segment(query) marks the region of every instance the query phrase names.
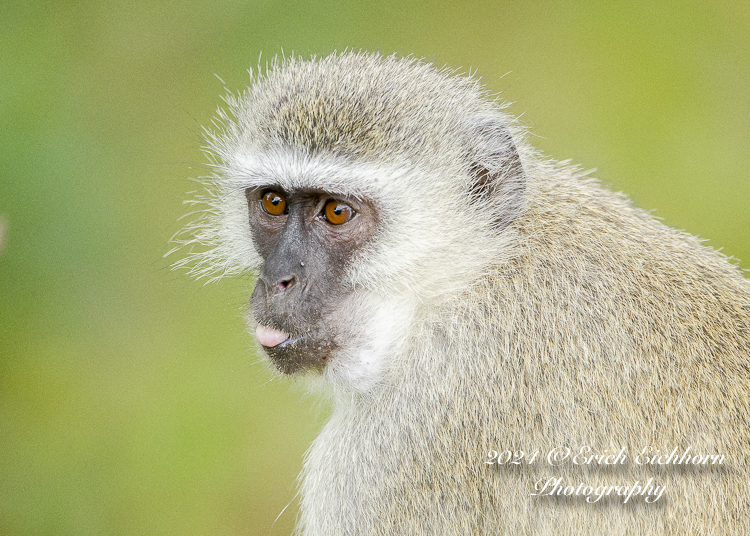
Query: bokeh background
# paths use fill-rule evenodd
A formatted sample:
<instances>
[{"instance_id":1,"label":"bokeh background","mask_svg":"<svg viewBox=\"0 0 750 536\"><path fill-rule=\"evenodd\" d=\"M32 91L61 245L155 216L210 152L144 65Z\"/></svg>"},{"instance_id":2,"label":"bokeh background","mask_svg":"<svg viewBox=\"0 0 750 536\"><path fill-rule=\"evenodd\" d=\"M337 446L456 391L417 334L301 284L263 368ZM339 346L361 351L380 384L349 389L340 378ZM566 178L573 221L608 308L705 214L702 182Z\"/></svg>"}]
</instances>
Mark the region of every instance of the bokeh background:
<instances>
[{"instance_id":1,"label":"bokeh background","mask_svg":"<svg viewBox=\"0 0 750 536\"><path fill-rule=\"evenodd\" d=\"M8 228L0 263L0 535L190 535L289 534L297 511L295 480L305 450L325 421L327 409L289 382L274 380L253 350L241 313L253 283L249 276L206 286L172 270L164 256L187 208L181 204L205 170L200 126L210 123L225 87L239 91L248 83L247 69L277 54L319 55L347 48L420 56L441 65L475 71L534 130L533 142L547 154L597 168L595 175L672 225L705 238L750 269L750 4L746 1L707 2L703 0L599 2L586 0L481 2L335 1L20 1L4 0L0 6L0 213Z\"/></svg>"}]
</instances>

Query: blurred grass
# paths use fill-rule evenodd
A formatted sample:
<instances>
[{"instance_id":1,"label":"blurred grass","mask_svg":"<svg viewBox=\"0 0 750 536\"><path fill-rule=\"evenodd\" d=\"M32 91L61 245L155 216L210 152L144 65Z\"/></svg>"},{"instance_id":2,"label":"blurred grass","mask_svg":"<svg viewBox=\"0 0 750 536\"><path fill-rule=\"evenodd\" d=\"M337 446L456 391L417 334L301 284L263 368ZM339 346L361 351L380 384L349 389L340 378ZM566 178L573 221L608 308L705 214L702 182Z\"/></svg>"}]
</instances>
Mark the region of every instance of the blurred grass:
<instances>
[{"instance_id":1,"label":"blurred grass","mask_svg":"<svg viewBox=\"0 0 750 536\"><path fill-rule=\"evenodd\" d=\"M203 174L200 125L209 123L225 87L239 90L247 83L247 68L278 53L323 54L348 47L423 56L441 65L476 70L535 130L534 144L552 156L599 168L596 175L672 225L702 236L750 269L750 4L738 1L715 4L693 1L604 3L576 0L565 2L299 2L3 2L0 12L0 210L9 224L5 249L0 256L0 535L132 534L289 534L297 505L275 518L293 498L302 455L326 416L290 384L273 380L253 353L241 314L253 283L246 277L205 287L169 269L167 240L179 227L186 192L196 187L188 179Z\"/></svg>"}]
</instances>

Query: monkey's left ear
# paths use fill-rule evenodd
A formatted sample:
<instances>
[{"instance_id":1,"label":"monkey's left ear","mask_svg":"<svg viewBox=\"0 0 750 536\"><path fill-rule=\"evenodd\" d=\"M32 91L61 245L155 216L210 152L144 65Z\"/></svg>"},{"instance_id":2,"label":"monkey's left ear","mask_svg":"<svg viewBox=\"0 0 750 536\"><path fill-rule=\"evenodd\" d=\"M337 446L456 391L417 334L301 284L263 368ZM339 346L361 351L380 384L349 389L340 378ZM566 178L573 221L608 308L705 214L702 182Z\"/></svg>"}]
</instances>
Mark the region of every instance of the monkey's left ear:
<instances>
[{"instance_id":1,"label":"monkey's left ear","mask_svg":"<svg viewBox=\"0 0 750 536\"><path fill-rule=\"evenodd\" d=\"M469 142L472 148L469 152L469 171L470 175L469 194L471 204L481 211L491 211L493 229L500 231L512 222L521 210L526 192L526 178L518 151L509 131L503 122L494 118L483 118L471 122Z\"/></svg>"}]
</instances>

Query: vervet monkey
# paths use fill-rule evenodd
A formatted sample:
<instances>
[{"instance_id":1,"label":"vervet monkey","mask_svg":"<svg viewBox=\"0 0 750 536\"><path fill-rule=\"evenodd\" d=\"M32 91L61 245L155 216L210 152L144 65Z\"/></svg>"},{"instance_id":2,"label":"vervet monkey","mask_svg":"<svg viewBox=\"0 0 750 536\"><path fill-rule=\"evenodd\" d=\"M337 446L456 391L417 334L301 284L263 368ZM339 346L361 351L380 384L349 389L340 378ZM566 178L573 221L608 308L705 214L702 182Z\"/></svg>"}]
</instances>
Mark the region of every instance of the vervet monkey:
<instances>
[{"instance_id":1,"label":"vervet monkey","mask_svg":"<svg viewBox=\"0 0 750 536\"><path fill-rule=\"evenodd\" d=\"M750 284L726 258L686 233L669 228L572 165L544 158L527 144L522 127L470 77L458 76L415 59L345 52L307 61L294 57L271 65L244 93L228 98L221 128L208 135L215 173L208 183L207 210L188 230L186 264L198 275L258 272L248 318L260 345L279 374L305 378L331 394L333 414L305 457L298 531L306 535L522 534L553 535L750 534Z\"/></svg>"}]
</instances>

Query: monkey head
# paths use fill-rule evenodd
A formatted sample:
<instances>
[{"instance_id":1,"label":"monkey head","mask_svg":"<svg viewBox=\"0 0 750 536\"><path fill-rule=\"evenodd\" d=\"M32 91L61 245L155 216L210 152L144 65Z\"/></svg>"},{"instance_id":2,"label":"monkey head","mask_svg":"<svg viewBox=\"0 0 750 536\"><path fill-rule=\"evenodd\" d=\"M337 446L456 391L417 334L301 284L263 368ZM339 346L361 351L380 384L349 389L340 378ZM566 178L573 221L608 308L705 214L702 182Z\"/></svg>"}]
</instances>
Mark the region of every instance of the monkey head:
<instances>
[{"instance_id":1,"label":"monkey head","mask_svg":"<svg viewBox=\"0 0 750 536\"><path fill-rule=\"evenodd\" d=\"M409 334L409 326L423 304L433 307L457 294L513 252L514 233L511 224L521 210L527 193L519 139L522 130L470 78L456 77L415 60L369 54L344 54L308 61L292 58L271 66L244 93L226 98L230 112L219 112L224 127L207 135L215 173L209 180L208 210L192 228L188 244L201 243L209 247L186 258L198 275L217 270L222 274L251 270L259 274L251 302L249 319L259 342L277 369L284 374L312 371L362 390L382 379L388 359Z\"/></svg>"}]
</instances>

